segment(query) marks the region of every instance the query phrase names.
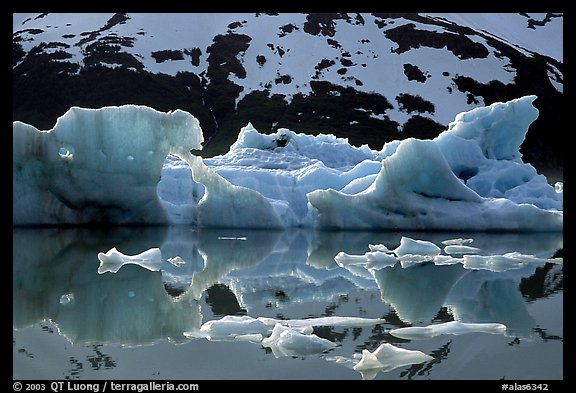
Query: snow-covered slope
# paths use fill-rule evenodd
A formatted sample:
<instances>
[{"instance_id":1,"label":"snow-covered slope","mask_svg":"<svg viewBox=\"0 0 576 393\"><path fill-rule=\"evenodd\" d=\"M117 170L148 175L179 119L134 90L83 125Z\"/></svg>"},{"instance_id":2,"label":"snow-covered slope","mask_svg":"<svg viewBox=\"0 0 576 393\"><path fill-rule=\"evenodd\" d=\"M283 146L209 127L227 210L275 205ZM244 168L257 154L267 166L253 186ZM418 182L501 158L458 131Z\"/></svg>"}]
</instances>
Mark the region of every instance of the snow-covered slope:
<instances>
[{"instance_id":1,"label":"snow-covered slope","mask_svg":"<svg viewBox=\"0 0 576 393\"><path fill-rule=\"evenodd\" d=\"M563 93L563 14L488 14L346 14L183 13L69 14L13 14L14 71L16 92L14 120L22 120L48 128L66 109L66 102L96 107L107 104L142 103L161 110L181 108L197 116L216 153L224 153L242 127L250 120L261 130L272 132L282 126L305 132L332 132L357 144L367 143L379 149L385 141L409 136L434 137L458 114L478 106L531 94L537 95L540 111L556 107ZM46 74L71 90L53 103L43 89L55 91L41 74ZM141 83L102 82L116 78L127 80L135 76L127 72L155 80ZM42 96L47 116L36 119L28 112L42 106ZM91 73L102 72L101 66L110 71L97 82L90 82ZM25 91L27 87L40 96L34 102ZM153 75L161 75L163 85L154 88L159 79ZM541 122L549 121L545 114Z\"/></svg>"}]
</instances>

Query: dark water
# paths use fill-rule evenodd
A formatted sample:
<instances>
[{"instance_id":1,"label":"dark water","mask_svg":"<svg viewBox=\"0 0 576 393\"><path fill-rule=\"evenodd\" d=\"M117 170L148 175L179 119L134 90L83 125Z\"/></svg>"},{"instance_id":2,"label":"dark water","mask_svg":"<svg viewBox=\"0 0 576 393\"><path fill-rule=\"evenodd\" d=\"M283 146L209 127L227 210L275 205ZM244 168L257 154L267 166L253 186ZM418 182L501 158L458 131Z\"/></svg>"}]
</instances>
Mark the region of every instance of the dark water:
<instances>
[{"instance_id":1,"label":"dark water","mask_svg":"<svg viewBox=\"0 0 576 393\"><path fill-rule=\"evenodd\" d=\"M494 270L465 268L461 263L440 266L428 261L404 267L400 264L372 271L359 267L342 268L333 260L338 251L360 255L369 251L368 244L385 244L390 250L398 246L402 236L431 241L443 248L443 239L472 238L481 255L502 255L511 251L543 258L562 257L563 234L412 233L221 230L195 230L188 227L161 228L67 229L13 229L13 379L87 379L200 380L283 379L362 380L362 376L347 361L384 343L429 354L432 360L376 373L375 380L563 380L563 263L529 262ZM203 323L227 315L292 319L327 316L384 318L386 322L372 326L316 326L313 333L338 345L327 352L280 357L257 342L188 338L183 332L197 331ZM473 333L440 336L418 340L407 340L391 336L389 329L435 324L451 321L500 323L507 325L505 334ZM136 265L125 265L116 272L98 273L98 254L114 247L129 256L157 246L163 255L155 272ZM170 258L181 256L183 263L169 263Z\"/></svg>"}]
</instances>

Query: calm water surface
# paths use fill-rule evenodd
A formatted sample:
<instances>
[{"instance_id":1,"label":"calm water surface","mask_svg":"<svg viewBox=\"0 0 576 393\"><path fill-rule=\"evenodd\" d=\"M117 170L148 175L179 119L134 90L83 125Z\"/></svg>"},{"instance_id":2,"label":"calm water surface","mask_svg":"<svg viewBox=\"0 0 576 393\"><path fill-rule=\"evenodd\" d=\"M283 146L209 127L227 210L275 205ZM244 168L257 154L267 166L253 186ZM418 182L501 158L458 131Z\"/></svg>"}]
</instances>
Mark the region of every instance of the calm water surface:
<instances>
[{"instance_id":1,"label":"calm water surface","mask_svg":"<svg viewBox=\"0 0 576 393\"><path fill-rule=\"evenodd\" d=\"M429 354L432 360L376 373L374 380L563 380L563 263L528 262L492 270L466 267L462 264L437 265L430 261L403 266L399 261L396 265L370 271L361 266L341 267L333 259L340 251L359 256L369 251L368 244L385 244L390 250L398 247L402 236L431 241L443 249L443 239L471 238L480 255L500 255L513 252L544 258L562 257L563 234L526 234L346 232L223 230L199 230L188 227L155 228L71 229L13 229L13 379L197 380L286 379L363 380L362 374L352 369L351 359L384 343ZM326 352L279 357L258 342L188 338L183 332L197 331L203 323L227 315L292 319L329 316L383 318L386 322L368 327L315 326L313 333L338 345ZM508 326L504 334L470 333L415 340L399 339L388 333L394 328L435 324L456 320L464 322L498 322ZM158 246L163 256L155 272L134 264L122 266L117 272L99 272L98 254L114 248L130 256Z\"/></svg>"}]
</instances>

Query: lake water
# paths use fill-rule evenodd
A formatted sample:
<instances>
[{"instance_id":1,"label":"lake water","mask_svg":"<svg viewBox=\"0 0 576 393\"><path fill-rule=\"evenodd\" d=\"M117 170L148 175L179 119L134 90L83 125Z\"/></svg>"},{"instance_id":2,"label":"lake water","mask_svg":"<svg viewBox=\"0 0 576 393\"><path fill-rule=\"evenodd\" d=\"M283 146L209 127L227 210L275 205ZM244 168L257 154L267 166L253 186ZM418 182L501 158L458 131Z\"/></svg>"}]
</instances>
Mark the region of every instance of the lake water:
<instances>
[{"instance_id":1,"label":"lake water","mask_svg":"<svg viewBox=\"0 0 576 393\"><path fill-rule=\"evenodd\" d=\"M492 269L467 267L460 263L441 265L428 262L401 264L370 270L360 266L339 267L334 258L340 251L359 256L369 251L369 244L383 244L392 250L400 244L401 236L430 241L442 248L444 239L472 239L479 255L500 255L513 252L544 258L562 258L563 234L514 234L399 232L320 232L309 230L262 231L246 230L202 230L179 226L165 227L90 229L13 229L13 378L59 380L316 380L563 380L563 264L535 261ZM183 334L197 330L205 323L228 315L296 319L330 316L373 318L385 318L385 322L369 326L317 326L312 333L338 344L333 349L317 353L302 351L283 357L258 342L231 339L210 340ZM432 360L379 371L368 378L351 367L365 349L372 352L385 342L403 349L417 350L431 356ZM395 337L388 332L395 328L437 324L454 320L472 323L503 323L508 328L500 334L474 332L409 340ZM156 272L134 264L122 266L117 272L99 272L98 253L114 248L130 256L157 247L163 253Z\"/></svg>"}]
</instances>

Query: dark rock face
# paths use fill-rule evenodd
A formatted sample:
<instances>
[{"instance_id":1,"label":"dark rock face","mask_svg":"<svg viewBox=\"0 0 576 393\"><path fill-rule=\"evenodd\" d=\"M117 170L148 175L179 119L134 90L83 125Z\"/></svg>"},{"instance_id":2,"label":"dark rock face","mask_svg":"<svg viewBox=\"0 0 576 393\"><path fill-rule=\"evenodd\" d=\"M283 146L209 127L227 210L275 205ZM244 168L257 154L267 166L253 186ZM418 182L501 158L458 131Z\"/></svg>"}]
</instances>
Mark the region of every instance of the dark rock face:
<instances>
[{"instance_id":1,"label":"dark rock face","mask_svg":"<svg viewBox=\"0 0 576 393\"><path fill-rule=\"evenodd\" d=\"M13 32L13 118L48 130L70 106L97 107L130 103L147 105L159 110L183 109L198 117L205 134L204 156L225 153L241 128L250 122L261 132L273 132L280 127L316 134L321 132L347 138L355 145L366 144L379 150L386 141L411 137L432 138L445 129L450 120L438 121L438 113L457 98L464 109L533 94L539 96L535 103L541 114L533 124L522 147L523 158L545 172L563 170L563 156L559 133L565 128L563 107L563 63L547 56L517 47L486 32L459 25L442 18L416 14L359 14L331 13L293 14L293 21L280 14L243 15L240 19L227 23L203 44L192 36L179 43L145 53L138 50L138 44L163 32L143 29L130 14L116 13L103 20L101 27L86 31L82 29L64 34L49 42L38 39L57 26L48 26L49 13L25 19ZM512 75L507 79L480 79L458 66L493 59L500 71ZM535 30L562 18L562 14L548 13L538 19L525 13L518 17L525 29ZM150 70L150 58L154 64L179 66L181 70L172 75ZM270 23L270 33L263 38L249 34L251 26ZM441 57L411 56L407 61L402 56L426 49L441 53ZM437 95L424 94L436 82ZM390 85L377 83L388 79ZM462 110L454 107L454 116Z\"/></svg>"},{"instance_id":2,"label":"dark rock face","mask_svg":"<svg viewBox=\"0 0 576 393\"><path fill-rule=\"evenodd\" d=\"M404 73L408 79L409 80L413 80L418 82L425 83L427 78L425 74L421 71L419 67L411 64L404 64L403 69L404 69Z\"/></svg>"}]
</instances>

